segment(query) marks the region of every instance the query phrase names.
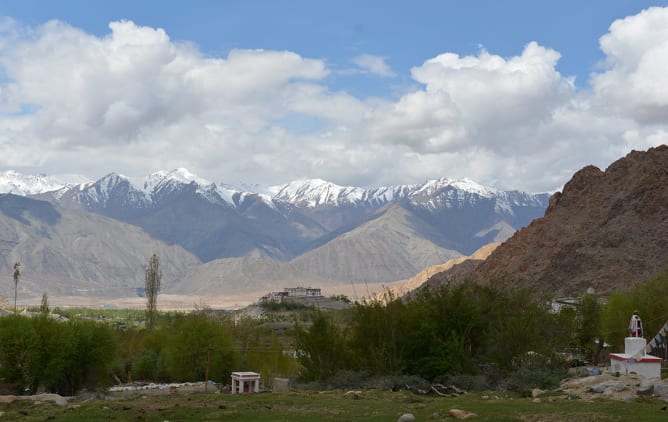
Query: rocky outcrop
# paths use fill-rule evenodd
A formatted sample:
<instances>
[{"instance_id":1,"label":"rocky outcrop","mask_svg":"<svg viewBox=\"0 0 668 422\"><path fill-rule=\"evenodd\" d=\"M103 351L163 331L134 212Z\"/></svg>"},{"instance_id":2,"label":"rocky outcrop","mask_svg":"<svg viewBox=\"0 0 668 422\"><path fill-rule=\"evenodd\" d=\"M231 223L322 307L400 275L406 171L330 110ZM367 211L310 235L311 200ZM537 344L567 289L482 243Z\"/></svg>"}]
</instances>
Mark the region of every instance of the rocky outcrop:
<instances>
[{"instance_id":1,"label":"rocky outcrop","mask_svg":"<svg viewBox=\"0 0 668 422\"><path fill-rule=\"evenodd\" d=\"M552 195L544 217L533 221L529 226L517 232L467 275L483 281L507 278L521 285L558 296L578 296L590 289L601 295L627 287L632 283L642 281L668 268L668 250L665 246L668 235L668 146L660 146L644 152L634 151L610 165L604 172L593 166L588 166L577 172L562 190ZM442 281L446 279L446 274L438 274Z\"/></svg>"}]
</instances>

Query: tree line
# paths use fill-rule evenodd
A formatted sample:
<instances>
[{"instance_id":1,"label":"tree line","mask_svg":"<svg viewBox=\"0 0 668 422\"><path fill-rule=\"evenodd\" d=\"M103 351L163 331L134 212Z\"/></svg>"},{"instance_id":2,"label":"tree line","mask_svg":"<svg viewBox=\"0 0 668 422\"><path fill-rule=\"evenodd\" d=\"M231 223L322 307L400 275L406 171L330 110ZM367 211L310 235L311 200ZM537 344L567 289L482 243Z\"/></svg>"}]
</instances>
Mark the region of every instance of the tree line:
<instances>
[{"instance_id":1,"label":"tree line","mask_svg":"<svg viewBox=\"0 0 668 422\"><path fill-rule=\"evenodd\" d=\"M278 376L325 384L328 380L349 372L369 376L418 376L431 381L459 377L487 388L512 388L551 387L565 375L567 355L563 351L579 349L591 363L600 360L602 344L609 343L612 351L621 351L630 315L636 309L642 313L646 337L651 338L668 319L668 276L662 274L623 292L612 294L603 301L592 295L584 295L575 305L556 308L553 299L513 285L512 280L498 280L484 284L466 283L446 286L405 298L394 297L389 294L356 303L349 309L340 311L294 310L292 322L277 323L270 319L240 318L203 309L190 313L154 313L145 317L153 320L152 325L119 328L104 322L77 319L58 321L49 316L48 304L43 303L38 317L31 318L15 315L0 317L0 385L20 391L47 391L70 395L84 388L93 389L120 382L139 381L167 382L212 380L228 384L230 371L247 370L260 372L265 381ZM287 326L287 330L277 330L275 326Z\"/></svg>"},{"instance_id":2,"label":"tree line","mask_svg":"<svg viewBox=\"0 0 668 422\"><path fill-rule=\"evenodd\" d=\"M572 354L564 352L578 350L591 364L603 363L603 345L609 343L611 351L623 351L629 318L635 308L641 310L647 337L653 336L668 319L668 275L662 274L626 291L613 294L603 300L593 295L584 295L572 306L557 307L552 297L537 295L530 290L516 287L511 280L497 280L486 284L466 283L445 286L436 290L425 290L411 298L396 298L389 294L357 304L343 325L330 314L315 312L312 326L298 325L295 331L295 342L304 380L323 382L343 371L356 371L372 376L403 375L418 375L428 380L460 376L477 376L483 378L484 387L530 388L537 387L553 387L566 373Z\"/></svg>"}]
</instances>

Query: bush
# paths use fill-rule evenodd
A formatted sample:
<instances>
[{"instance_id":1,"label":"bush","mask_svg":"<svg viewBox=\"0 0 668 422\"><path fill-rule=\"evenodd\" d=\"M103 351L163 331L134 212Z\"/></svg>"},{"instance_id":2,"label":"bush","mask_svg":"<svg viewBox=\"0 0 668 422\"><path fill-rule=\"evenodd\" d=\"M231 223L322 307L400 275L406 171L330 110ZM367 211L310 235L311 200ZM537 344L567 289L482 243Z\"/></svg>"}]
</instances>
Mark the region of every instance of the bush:
<instances>
[{"instance_id":1,"label":"bush","mask_svg":"<svg viewBox=\"0 0 668 422\"><path fill-rule=\"evenodd\" d=\"M159 355L152 351L148 350L143 350L135 359L132 363L132 375L134 380L149 381L158 379L158 361Z\"/></svg>"},{"instance_id":2,"label":"bush","mask_svg":"<svg viewBox=\"0 0 668 422\"><path fill-rule=\"evenodd\" d=\"M364 388L366 382L368 378L368 374L363 371L342 370L325 380L324 383L329 389L355 389Z\"/></svg>"},{"instance_id":3,"label":"bush","mask_svg":"<svg viewBox=\"0 0 668 422\"><path fill-rule=\"evenodd\" d=\"M551 389L558 387L560 383L567 375L567 371L562 360L555 356L546 356L538 354L526 354L520 359L515 361L516 367L508 376L503 383L505 389L522 393L529 391L534 388Z\"/></svg>"}]
</instances>

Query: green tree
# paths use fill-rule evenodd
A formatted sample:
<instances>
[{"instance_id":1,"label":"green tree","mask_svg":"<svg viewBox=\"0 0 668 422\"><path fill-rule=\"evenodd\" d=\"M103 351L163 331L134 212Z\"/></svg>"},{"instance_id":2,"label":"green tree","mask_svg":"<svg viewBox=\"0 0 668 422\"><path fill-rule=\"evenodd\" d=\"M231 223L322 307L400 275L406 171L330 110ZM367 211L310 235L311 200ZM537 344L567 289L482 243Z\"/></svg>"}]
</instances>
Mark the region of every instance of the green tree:
<instances>
[{"instance_id":1,"label":"green tree","mask_svg":"<svg viewBox=\"0 0 668 422\"><path fill-rule=\"evenodd\" d=\"M316 311L310 328L306 330L300 325L295 326L295 348L297 352L299 362L303 368L300 376L307 381L323 380L333 375L340 370L346 368L347 356L343 333L322 311Z\"/></svg>"},{"instance_id":2,"label":"green tree","mask_svg":"<svg viewBox=\"0 0 668 422\"><path fill-rule=\"evenodd\" d=\"M455 286L446 285L436 290L426 290L419 296L408 303L408 340L406 360L409 371L428 378L433 378L439 375L470 373L475 371L475 357L479 352L484 340L482 336L487 322L481 315L482 305L474 286L468 283Z\"/></svg>"},{"instance_id":3,"label":"green tree","mask_svg":"<svg viewBox=\"0 0 668 422\"><path fill-rule=\"evenodd\" d=\"M48 296L46 292L44 292L41 300L40 309L40 314L43 315L48 315L50 310L48 300Z\"/></svg>"},{"instance_id":4,"label":"green tree","mask_svg":"<svg viewBox=\"0 0 668 422\"><path fill-rule=\"evenodd\" d=\"M61 394L73 395L83 388L94 388L107 385L113 381L111 368L115 365L118 354L117 340L112 330L109 326L92 321L84 320L76 320L64 324L66 329L71 330L70 342L65 359L66 363L56 386L57 391Z\"/></svg>"},{"instance_id":5,"label":"green tree","mask_svg":"<svg viewBox=\"0 0 668 422\"><path fill-rule=\"evenodd\" d=\"M578 344L585 352L593 363L596 364L598 356L602 349L603 345L603 341L601 333L601 319L602 307L596 296L588 294L580 298L577 309L577 323L578 321L577 336Z\"/></svg>"},{"instance_id":6,"label":"green tree","mask_svg":"<svg viewBox=\"0 0 668 422\"><path fill-rule=\"evenodd\" d=\"M606 335L605 339L617 350L623 350L624 338L628 336L628 326L630 318L634 310L638 310L642 319L645 338L651 339L660 329L668 318L668 273L664 272L634 286L627 291L618 292L610 295L606 304L603 308L601 320L602 330Z\"/></svg>"},{"instance_id":7,"label":"green tree","mask_svg":"<svg viewBox=\"0 0 668 422\"><path fill-rule=\"evenodd\" d=\"M14 271L13 274L13 278L15 286L14 303L14 307L15 315L17 312L17 291L18 285L20 278L21 273L20 270L20 262L16 261L18 262L15 262L13 267Z\"/></svg>"},{"instance_id":8,"label":"green tree","mask_svg":"<svg viewBox=\"0 0 668 422\"><path fill-rule=\"evenodd\" d=\"M160 267L159 257L154 253L149 260L149 263L145 273L145 293L147 301L147 325L149 329L153 329L155 322L157 310L157 299L161 285L162 274Z\"/></svg>"},{"instance_id":9,"label":"green tree","mask_svg":"<svg viewBox=\"0 0 668 422\"><path fill-rule=\"evenodd\" d=\"M226 327L220 321L202 314L191 314L177 321L171 329L174 333L159 356L158 370L167 374L172 381L189 381L204 380L209 366L208 374L210 380L229 380L230 373L240 360L238 354L234 349L230 330ZM208 362L209 352L211 358Z\"/></svg>"},{"instance_id":10,"label":"green tree","mask_svg":"<svg viewBox=\"0 0 668 422\"><path fill-rule=\"evenodd\" d=\"M350 326L349 345L351 352L351 358L357 368L372 374L380 375L401 373L404 368L404 358L406 342L406 307L400 298L395 298L390 292L386 292L383 296L364 301L355 305Z\"/></svg>"},{"instance_id":11,"label":"green tree","mask_svg":"<svg viewBox=\"0 0 668 422\"><path fill-rule=\"evenodd\" d=\"M491 307L484 317L490 322L484 334L486 341L486 357L504 370L511 370L515 368L517 362L523 362L526 355L531 352L549 356L555 350L563 348L560 341L545 334L555 332L554 325L558 319L551 312L550 303L547 299L537 298L528 289L519 289L507 286L503 288L495 287L496 297L493 302L487 302Z\"/></svg>"},{"instance_id":12,"label":"green tree","mask_svg":"<svg viewBox=\"0 0 668 422\"><path fill-rule=\"evenodd\" d=\"M18 315L14 315L0 318L0 379L1 383L14 384L21 390L28 382L26 371L30 346L30 340L32 333L32 326L29 319Z\"/></svg>"},{"instance_id":13,"label":"green tree","mask_svg":"<svg viewBox=\"0 0 668 422\"><path fill-rule=\"evenodd\" d=\"M46 314L42 314L38 317L31 319L32 327L25 370L25 374L30 390L34 392L41 387L45 387L47 391L55 392L59 381L67 364L66 360L70 353L73 331L65 324L56 321L50 318Z\"/></svg>"}]
</instances>

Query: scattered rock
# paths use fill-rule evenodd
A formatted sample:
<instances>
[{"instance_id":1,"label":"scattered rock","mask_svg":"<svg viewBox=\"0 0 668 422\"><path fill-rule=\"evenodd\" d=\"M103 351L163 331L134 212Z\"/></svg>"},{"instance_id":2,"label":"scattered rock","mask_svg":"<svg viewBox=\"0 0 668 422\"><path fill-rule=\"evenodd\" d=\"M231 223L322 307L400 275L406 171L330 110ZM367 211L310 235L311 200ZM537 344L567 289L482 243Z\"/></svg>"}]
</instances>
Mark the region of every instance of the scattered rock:
<instances>
[{"instance_id":1,"label":"scattered rock","mask_svg":"<svg viewBox=\"0 0 668 422\"><path fill-rule=\"evenodd\" d=\"M415 421L415 417L414 415L410 413L406 413L406 414L401 415L397 421L398 422L413 422Z\"/></svg>"},{"instance_id":2,"label":"scattered rock","mask_svg":"<svg viewBox=\"0 0 668 422\"><path fill-rule=\"evenodd\" d=\"M359 400L361 397L362 392L360 391L349 391L344 394L345 399L346 398L352 399L356 400Z\"/></svg>"},{"instance_id":3,"label":"scattered rock","mask_svg":"<svg viewBox=\"0 0 668 422\"><path fill-rule=\"evenodd\" d=\"M613 396L615 392L615 388L613 387L608 387L601 393L603 397L609 398Z\"/></svg>"},{"instance_id":4,"label":"scattered rock","mask_svg":"<svg viewBox=\"0 0 668 422\"><path fill-rule=\"evenodd\" d=\"M541 403L541 399L539 398L535 398L531 401L534 403Z\"/></svg>"},{"instance_id":5,"label":"scattered rock","mask_svg":"<svg viewBox=\"0 0 668 422\"><path fill-rule=\"evenodd\" d=\"M440 419L442 415L441 414L440 412L435 412L431 415L431 419Z\"/></svg>"},{"instance_id":6,"label":"scattered rock","mask_svg":"<svg viewBox=\"0 0 668 422\"><path fill-rule=\"evenodd\" d=\"M474 418L478 416L478 415L472 412L467 411L459 409L450 409L449 412L450 416L454 417L456 419L460 420L464 420Z\"/></svg>"},{"instance_id":7,"label":"scattered rock","mask_svg":"<svg viewBox=\"0 0 668 422\"><path fill-rule=\"evenodd\" d=\"M662 383L660 384L655 384L653 387L653 393L655 396L664 398L668 397L668 385Z\"/></svg>"},{"instance_id":8,"label":"scattered rock","mask_svg":"<svg viewBox=\"0 0 668 422\"><path fill-rule=\"evenodd\" d=\"M44 393L46 394L40 394L32 396L33 401L37 400L44 401L51 401L58 405L59 406L63 407L67 405L67 399L58 394L48 394Z\"/></svg>"},{"instance_id":9,"label":"scattered rock","mask_svg":"<svg viewBox=\"0 0 668 422\"><path fill-rule=\"evenodd\" d=\"M17 400L31 400L36 403L44 401L48 401L53 402L60 406L67 406L67 399L63 397L58 394L37 394L39 395L27 396L18 396L10 395L0 396L0 403L8 404L13 402Z\"/></svg>"},{"instance_id":10,"label":"scattered rock","mask_svg":"<svg viewBox=\"0 0 668 422\"><path fill-rule=\"evenodd\" d=\"M531 390L531 394L532 398L535 398L543 394L544 394L545 391L541 389L537 388L535 388Z\"/></svg>"},{"instance_id":11,"label":"scattered rock","mask_svg":"<svg viewBox=\"0 0 668 422\"><path fill-rule=\"evenodd\" d=\"M618 388L623 386L624 385L620 382L612 381L606 381L608 382L603 382L599 384L591 386L591 391L597 393L604 393L607 389L612 388L616 390Z\"/></svg>"},{"instance_id":12,"label":"scattered rock","mask_svg":"<svg viewBox=\"0 0 668 422\"><path fill-rule=\"evenodd\" d=\"M649 380L645 379L643 379L638 387L637 391L637 395L652 395L654 390L654 386L653 385Z\"/></svg>"}]
</instances>

